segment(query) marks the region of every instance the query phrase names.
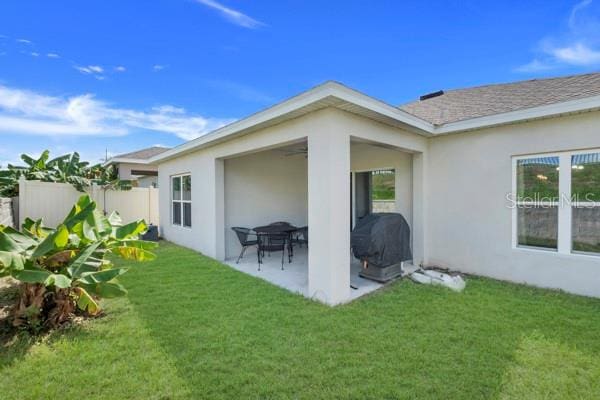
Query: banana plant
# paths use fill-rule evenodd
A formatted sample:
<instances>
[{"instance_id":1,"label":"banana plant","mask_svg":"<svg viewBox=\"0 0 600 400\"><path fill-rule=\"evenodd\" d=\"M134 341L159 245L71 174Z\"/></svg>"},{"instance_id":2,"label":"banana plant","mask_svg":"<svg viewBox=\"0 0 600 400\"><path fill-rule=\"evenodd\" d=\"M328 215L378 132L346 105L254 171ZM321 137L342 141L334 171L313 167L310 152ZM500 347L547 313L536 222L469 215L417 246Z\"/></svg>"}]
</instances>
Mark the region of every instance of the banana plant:
<instances>
[{"instance_id":1,"label":"banana plant","mask_svg":"<svg viewBox=\"0 0 600 400\"><path fill-rule=\"evenodd\" d=\"M112 255L135 261L147 261L156 258L150 250L156 247L156 243L139 240L139 236L147 230L146 222L138 220L124 225L116 212L106 217L88 196L83 194L60 225L53 229L45 227L42 220L25 219L21 232L9 227L0 226L0 276L10 276L22 283L21 295L14 310L13 325L54 327L70 320L77 311L96 316L101 310L99 299L121 296L127 293L117 278L127 272L127 268L116 268L108 256Z\"/></svg>"},{"instance_id":2,"label":"banana plant","mask_svg":"<svg viewBox=\"0 0 600 400\"><path fill-rule=\"evenodd\" d=\"M18 186L20 177L24 176L27 180L39 180L45 182L52 182L69 183L77 190L82 192L94 182L106 190L129 190L132 186L131 181L119 179L116 169L112 165L106 166L99 164L91 166L85 161L81 161L80 156L77 152L60 156L49 160L50 152L46 149L37 159L26 154L20 155L25 166L17 166L9 164L6 169L0 171L0 197L13 197L18 196L19 190Z\"/></svg>"}]
</instances>

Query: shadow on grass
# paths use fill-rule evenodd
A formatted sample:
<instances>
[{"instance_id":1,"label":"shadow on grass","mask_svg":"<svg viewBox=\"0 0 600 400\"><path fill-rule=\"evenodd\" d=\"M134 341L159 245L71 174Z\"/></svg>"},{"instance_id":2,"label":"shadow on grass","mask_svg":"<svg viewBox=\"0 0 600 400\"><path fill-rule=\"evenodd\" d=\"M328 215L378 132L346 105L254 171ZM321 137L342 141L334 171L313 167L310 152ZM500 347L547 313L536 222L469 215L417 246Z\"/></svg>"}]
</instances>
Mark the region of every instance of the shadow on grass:
<instances>
[{"instance_id":1,"label":"shadow on grass","mask_svg":"<svg viewBox=\"0 0 600 400\"><path fill-rule=\"evenodd\" d=\"M432 398L496 398L502 394L506 374L517 364L523 338L535 331L558 343L570 343L584 350L585 356L598 356L600 352L596 334L600 328L600 301L479 278L470 278L465 293L457 294L440 288L416 285L410 282L400 282L380 292L340 307L330 308L289 293L266 282L243 274L208 258L168 243L162 243L157 261L130 272L123 280L130 291L130 301L152 336L175 361L178 372L196 398L267 397L292 398L354 397L371 398L407 397Z\"/></svg>"}]
</instances>

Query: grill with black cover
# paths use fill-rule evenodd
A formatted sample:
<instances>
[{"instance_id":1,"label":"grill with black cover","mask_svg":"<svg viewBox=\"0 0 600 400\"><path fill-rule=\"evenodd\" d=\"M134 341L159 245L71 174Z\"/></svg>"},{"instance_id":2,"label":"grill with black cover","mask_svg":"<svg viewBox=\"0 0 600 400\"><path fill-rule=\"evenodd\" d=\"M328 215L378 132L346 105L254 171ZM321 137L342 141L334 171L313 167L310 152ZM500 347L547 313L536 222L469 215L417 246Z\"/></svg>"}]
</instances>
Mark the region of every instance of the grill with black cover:
<instances>
[{"instance_id":1,"label":"grill with black cover","mask_svg":"<svg viewBox=\"0 0 600 400\"><path fill-rule=\"evenodd\" d=\"M359 276L381 282L386 282L397 277L402 274L402 262L412 260L410 241L410 228L404 217L397 213L372 213L358 221L351 234L351 247L354 256L361 261L363 266Z\"/></svg>"}]
</instances>

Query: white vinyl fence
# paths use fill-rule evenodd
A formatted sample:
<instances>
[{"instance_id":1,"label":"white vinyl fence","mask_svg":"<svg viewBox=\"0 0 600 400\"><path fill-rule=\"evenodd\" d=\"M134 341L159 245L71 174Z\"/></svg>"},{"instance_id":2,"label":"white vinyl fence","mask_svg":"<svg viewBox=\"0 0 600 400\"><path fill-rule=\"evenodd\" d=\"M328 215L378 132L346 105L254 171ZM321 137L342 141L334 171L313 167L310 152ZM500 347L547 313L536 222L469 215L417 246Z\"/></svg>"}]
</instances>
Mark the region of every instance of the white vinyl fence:
<instances>
[{"instance_id":1,"label":"white vinyl fence","mask_svg":"<svg viewBox=\"0 0 600 400\"><path fill-rule=\"evenodd\" d=\"M19 185L19 227L26 217L34 219L43 218L45 226L54 227L62 221L83 193L77 191L71 184L20 180ZM158 188L133 188L128 191L103 190L100 186L93 185L86 191L98 205L98 209L103 210L106 202L106 210L109 215L113 211L117 211L125 223L136 220L143 219L149 224L159 225Z\"/></svg>"}]
</instances>

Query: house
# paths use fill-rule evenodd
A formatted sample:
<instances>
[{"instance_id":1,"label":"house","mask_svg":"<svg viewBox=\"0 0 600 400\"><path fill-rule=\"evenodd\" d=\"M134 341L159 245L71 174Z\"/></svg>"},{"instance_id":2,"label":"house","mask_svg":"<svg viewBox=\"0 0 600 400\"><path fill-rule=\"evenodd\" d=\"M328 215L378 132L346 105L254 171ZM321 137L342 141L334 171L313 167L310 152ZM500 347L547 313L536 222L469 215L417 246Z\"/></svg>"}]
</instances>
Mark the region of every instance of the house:
<instances>
[{"instance_id":1,"label":"house","mask_svg":"<svg viewBox=\"0 0 600 400\"><path fill-rule=\"evenodd\" d=\"M309 246L305 265L306 295L334 305L352 299L351 279L350 229L360 215L372 210L364 206L364 195L373 191L363 173L394 172L393 209L406 217L412 230L413 265L440 266L494 278L562 290L588 296L600 295L600 73L590 74L435 92L398 108L335 82L325 83L267 109L150 158L159 167L161 234L167 239L220 260L235 259L241 248L230 228L236 226L254 227L281 220L309 228ZM578 195L576 202L570 202L571 194Z\"/></svg>"},{"instance_id":2,"label":"house","mask_svg":"<svg viewBox=\"0 0 600 400\"><path fill-rule=\"evenodd\" d=\"M109 159L104 165L115 165L118 171L119 179L124 180L132 180L139 187L157 187L158 181L158 167L149 163L151 158L167 151L169 148L158 146L154 146L132 152L118 155Z\"/></svg>"}]
</instances>

